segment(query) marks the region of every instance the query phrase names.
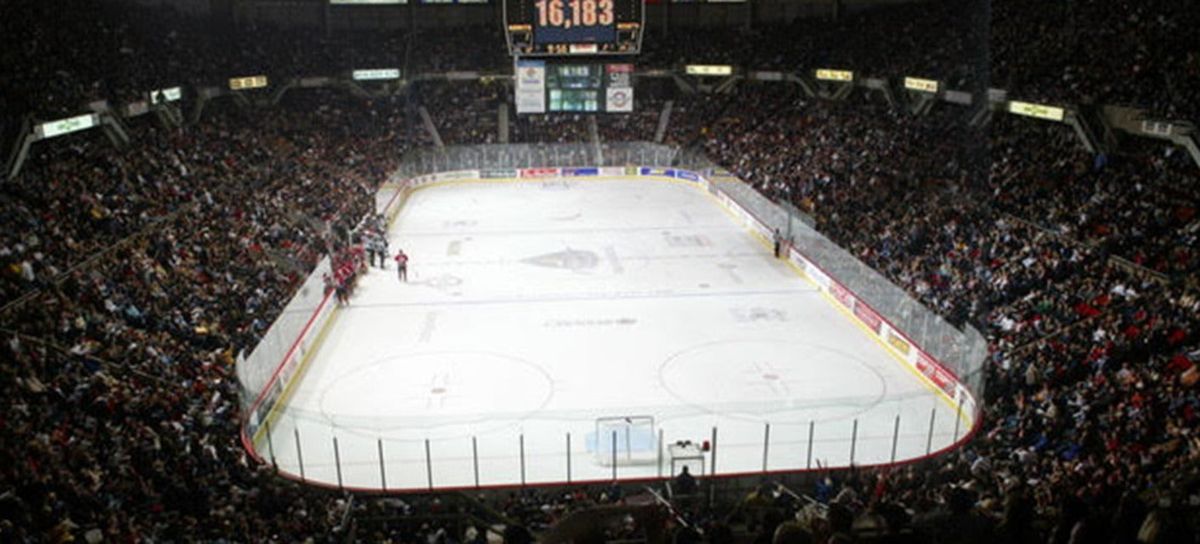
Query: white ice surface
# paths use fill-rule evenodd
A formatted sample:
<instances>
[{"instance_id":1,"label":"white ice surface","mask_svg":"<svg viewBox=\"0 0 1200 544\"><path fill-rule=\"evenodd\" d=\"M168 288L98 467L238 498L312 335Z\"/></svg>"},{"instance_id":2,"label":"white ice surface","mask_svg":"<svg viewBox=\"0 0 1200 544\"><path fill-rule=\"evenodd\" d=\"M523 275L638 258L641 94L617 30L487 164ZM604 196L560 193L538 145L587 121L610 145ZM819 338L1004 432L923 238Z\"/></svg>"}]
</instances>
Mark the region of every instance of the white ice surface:
<instances>
[{"instance_id":1,"label":"white ice surface","mask_svg":"<svg viewBox=\"0 0 1200 544\"><path fill-rule=\"evenodd\" d=\"M952 443L956 427L952 410L810 284L731 218L715 199L688 185L632 179L459 184L423 188L411 196L390 230L391 249L402 248L411 256L408 283L398 281L394 262L363 277L350 305L340 311L271 435L270 449L282 470L299 475L301 455L307 480L337 484L339 463L347 487L417 489L467 486L482 485L561 482L574 481L612 478L612 468L599 462L587 443L599 416L652 415L666 442L710 440L716 427L716 471L723 474L762 471L765 457L769 471L850 464L869 464L890 462L895 433L897 461L919 456ZM621 479L665 475L672 471L664 449L663 464L617 466Z\"/></svg>"}]
</instances>

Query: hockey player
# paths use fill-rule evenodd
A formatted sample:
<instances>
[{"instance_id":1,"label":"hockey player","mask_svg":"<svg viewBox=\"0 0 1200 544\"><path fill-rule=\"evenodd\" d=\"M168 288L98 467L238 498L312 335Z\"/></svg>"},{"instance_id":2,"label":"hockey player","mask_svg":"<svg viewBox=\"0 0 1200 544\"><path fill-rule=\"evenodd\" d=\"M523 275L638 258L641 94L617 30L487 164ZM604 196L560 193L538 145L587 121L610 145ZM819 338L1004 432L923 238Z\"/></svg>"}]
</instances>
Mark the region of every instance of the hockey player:
<instances>
[{"instance_id":1,"label":"hockey player","mask_svg":"<svg viewBox=\"0 0 1200 544\"><path fill-rule=\"evenodd\" d=\"M378 246L376 242L376 234L372 231L369 230L365 232L363 237L370 268L375 266L376 259L378 252ZM384 256L380 255L380 260L383 260Z\"/></svg>"},{"instance_id":2,"label":"hockey player","mask_svg":"<svg viewBox=\"0 0 1200 544\"><path fill-rule=\"evenodd\" d=\"M383 247L383 237L380 233L375 232L370 240L373 250L378 257L380 268L384 268L384 264L386 261L387 255ZM370 265L375 266L374 260Z\"/></svg>"},{"instance_id":3,"label":"hockey player","mask_svg":"<svg viewBox=\"0 0 1200 544\"><path fill-rule=\"evenodd\" d=\"M344 305L348 304L349 298L349 283L348 270L344 266L340 266L335 270L334 279L335 294L336 302L340 305Z\"/></svg>"},{"instance_id":4,"label":"hockey player","mask_svg":"<svg viewBox=\"0 0 1200 544\"><path fill-rule=\"evenodd\" d=\"M409 258L401 248L394 258L397 263L398 269L398 277L401 282L407 282L407 265Z\"/></svg>"}]
</instances>

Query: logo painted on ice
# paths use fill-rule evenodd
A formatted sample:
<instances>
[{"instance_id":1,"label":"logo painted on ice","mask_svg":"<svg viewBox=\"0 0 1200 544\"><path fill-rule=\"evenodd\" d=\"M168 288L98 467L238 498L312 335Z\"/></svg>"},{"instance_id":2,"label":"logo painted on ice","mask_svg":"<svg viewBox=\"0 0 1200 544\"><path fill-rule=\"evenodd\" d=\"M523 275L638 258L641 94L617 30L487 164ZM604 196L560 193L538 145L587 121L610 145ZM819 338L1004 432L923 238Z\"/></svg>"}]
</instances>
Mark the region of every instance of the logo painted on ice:
<instances>
[{"instance_id":1,"label":"logo painted on ice","mask_svg":"<svg viewBox=\"0 0 1200 544\"><path fill-rule=\"evenodd\" d=\"M590 251L569 249L526 258L520 261L526 264L547 268L553 268L571 270L583 270L595 268L599 262L598 254Z\"/></svg>"}]
</instances>

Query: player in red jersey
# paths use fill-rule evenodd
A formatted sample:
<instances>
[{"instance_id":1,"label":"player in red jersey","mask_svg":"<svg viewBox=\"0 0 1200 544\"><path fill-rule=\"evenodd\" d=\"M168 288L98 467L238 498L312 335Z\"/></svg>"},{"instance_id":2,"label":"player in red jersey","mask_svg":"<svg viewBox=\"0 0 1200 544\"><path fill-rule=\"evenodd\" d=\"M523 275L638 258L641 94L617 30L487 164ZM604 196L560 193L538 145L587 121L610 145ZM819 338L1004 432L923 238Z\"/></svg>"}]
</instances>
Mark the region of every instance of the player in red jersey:
<instances>
[{"instance_id":1,"label":"player in red jersey","mask_svg":"<svg viewBox=\"0 0 1200 544\"><path fill-rule=\"evenodd\" d=\"M398 277L400 281L405 282L407 281L407 265L409 258L401 248L393 259L397 262L398 272Z\"/></svg>"}]
</instances>

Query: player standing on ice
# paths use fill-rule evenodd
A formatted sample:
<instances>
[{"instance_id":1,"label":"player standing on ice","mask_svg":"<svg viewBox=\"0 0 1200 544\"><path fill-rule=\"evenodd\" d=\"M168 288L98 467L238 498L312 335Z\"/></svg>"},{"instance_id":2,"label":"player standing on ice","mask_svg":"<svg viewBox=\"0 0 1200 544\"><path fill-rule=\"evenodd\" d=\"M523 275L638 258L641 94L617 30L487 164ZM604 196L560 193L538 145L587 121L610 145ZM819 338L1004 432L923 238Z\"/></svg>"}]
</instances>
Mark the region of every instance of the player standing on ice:
<instances>
[{"instance_id":1,"label":"player standing on ice","mask_svg":"<svg viewBox=\"0 0 1200 544\"><path fill-rule=\"evenodd\" d=\"M379 267L386 269L386 261L387 255L385 246L384 237L379 232L373 232L369 241L371 250L373 254L378 256ZM372 258L371 265L375 266L374 256Z\"/></svg>"},{"instance_id":2,"label":"player standing on ice","mask_svg":"<svg viewBox=\"0 0 1200 544\"><path fill-rule=\"evenodd\" d=\"M371 230L367 230L364 235L366 251L368 256L369 267L374 267L378 250L375 233ZM384 256L380 256L380 260L382 261Z\"/></svg>"},{"instance_id":3,"label":"player standing on ice","mask_svg":"<svg viewBox=\"0 0 1200 544\"><path fill-rule=\"evenodd\" d=\"M380 267L381 268L386 270L386 262L388 251L388 240L384 230L380 230L378 236L377 236Z\"/></svg>"},{"instance_id":4,"label":"player standing on ice","mask_svg":"<svg viewBox=\"0 0 1200 544\"><path fill-rule=\"evenodd\" d=\"M781 258L781 253L783 241L783 238L778 228L775 228L773 236L773 248L774 258Z\"/></svg>"},{"instance_id":5,"label":"player standing on ice","mask_svg":"<svg viewBox=\"0 0 1200 544\"><path fill-rule=\"evenodd\" d=\"M398 277L401 282L407 282L407 267L408 257L401 248L394 258L396 260L398 268Z\"/></svg>"}]
</instances>

